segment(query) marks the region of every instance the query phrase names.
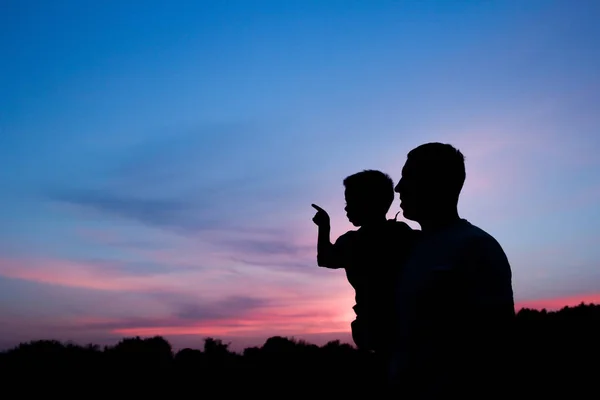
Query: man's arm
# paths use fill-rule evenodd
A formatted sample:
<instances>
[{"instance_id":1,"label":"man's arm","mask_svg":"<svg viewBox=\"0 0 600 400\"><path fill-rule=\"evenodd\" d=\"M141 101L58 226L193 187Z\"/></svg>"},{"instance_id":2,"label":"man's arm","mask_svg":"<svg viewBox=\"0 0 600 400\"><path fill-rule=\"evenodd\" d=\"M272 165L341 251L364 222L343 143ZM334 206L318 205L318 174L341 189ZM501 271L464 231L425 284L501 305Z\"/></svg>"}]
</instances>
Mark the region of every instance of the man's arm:
<instances>
[{"instance_id":1,"label":"man's arm","mask_svg":"<svg viewBox=\"0 0 600 400\"><path fill-rule=\"evenodd\" d=\"M498 242L492 236L484 236L476 239L471 243L470 250L465 255L465 265L467 273L474 281L470 283L476 305L481 309L487 310L492 314L499 318L509 318L514 315L514 305L512 285L512 274L509 262L504 251Z\"/></svg>"},{"instance_id":2,"label":"man's arm","mask_svg":"<svg viewBox=\"0 0 600 400\"><path fill-rule=\"evenodd\" d=\"M486 235L475 240L465 264L469 275L473 279L469 281L470 291L469 302L472 306L468 315L471 341L479 348L474 355L478 356L480 365L490 365L494 367L501 365L509 365L513 362L512 357L514 334L515 315L512 285L512 274L509 262L504 251L499 243L492 237ZM500 372L496 372L490 377L504 381Z\"/></svg>"}]
</instances>

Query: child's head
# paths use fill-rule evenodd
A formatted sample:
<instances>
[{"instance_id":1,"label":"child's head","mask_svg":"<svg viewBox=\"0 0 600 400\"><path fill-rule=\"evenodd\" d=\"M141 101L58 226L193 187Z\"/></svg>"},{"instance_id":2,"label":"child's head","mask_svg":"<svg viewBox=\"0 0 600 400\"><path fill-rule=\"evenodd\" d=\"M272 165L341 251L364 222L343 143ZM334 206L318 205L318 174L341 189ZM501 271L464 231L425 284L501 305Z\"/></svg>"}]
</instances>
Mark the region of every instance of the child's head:
<instances>
[{"instance_id":1,"label":"child's head","mask_svg":"<svg viewBox=\"0 0 600 400\"><path fill-rule=\"evenodd\" d=\"M343 181L345 188L346 211L349 221L356 226L361 226L370 221L385 219L387 213L394 199L394 184L391 178L385 173L375 170L366 170L349 176Z\"/></svg>"}]
</instances>

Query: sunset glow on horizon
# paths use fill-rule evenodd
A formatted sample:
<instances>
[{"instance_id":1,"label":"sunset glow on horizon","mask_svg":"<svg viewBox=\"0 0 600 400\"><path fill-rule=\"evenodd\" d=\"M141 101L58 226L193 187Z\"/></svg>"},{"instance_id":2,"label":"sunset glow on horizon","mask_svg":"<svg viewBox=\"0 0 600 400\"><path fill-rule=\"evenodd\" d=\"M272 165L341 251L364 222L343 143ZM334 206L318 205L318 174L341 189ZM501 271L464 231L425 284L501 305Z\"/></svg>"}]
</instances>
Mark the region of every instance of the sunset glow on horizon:
<instances>
[{"instance_id":1,"label":"sunset glow on horizon","mask_svg":"<svg viewBox=\"0 0 600 400\"><path fill-rule=\"evenodd\" d=\"M144 7L126 2L100 2L93 5L71 0L58 2L8 1L0 14L0 40L7 62L0 63L0 270L0 350L28 340L51 339L110 344L126 336L164 336L178 347L200 347L202 338L210 336L231 342L234 349L260 344L273 335L302 338L320 344L337 338L348 343L354 295L343 271L317 268L313 202L331 214L333 239L352 228L344 214L343 178L364 169L381 169L398 181L408 151L424 142L439 141L453 144L466 155L467 177L459 205L461 216L493 235L503 247L512 266L516 307L555 310L584 303L600 303L600 25L600 2L534 1L413 2L373 1L327 2L310 1L144 2ZM400 210L397 198L388 214L391 219Z\"/></svg>"}]
</instances>

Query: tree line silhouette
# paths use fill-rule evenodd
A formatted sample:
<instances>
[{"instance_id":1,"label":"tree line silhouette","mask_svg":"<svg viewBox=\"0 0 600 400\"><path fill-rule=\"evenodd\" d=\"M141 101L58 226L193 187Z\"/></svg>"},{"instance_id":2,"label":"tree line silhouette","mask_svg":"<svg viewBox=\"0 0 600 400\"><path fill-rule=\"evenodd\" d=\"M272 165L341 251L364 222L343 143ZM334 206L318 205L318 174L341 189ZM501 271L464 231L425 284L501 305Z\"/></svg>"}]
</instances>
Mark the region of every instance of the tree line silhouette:
<instances>
[{"instance_id":1,"label":"tree line silhouette","mask_svg":"<svg viewBox=\"0 0 600 400\"><path fill-rule=\"evenodd\" d=\"M353 394L379 387L380 374L376 371L372 354L359 351L351 345L335 341L319 346L291 338L276 336L268 338L261 347L250 347L239 353L231 351L228 344L216 338L204 338L203 350L187 348L174 352L169 342L160 336L149 338L124 338L114 346L80 345L52 340L32 341L0 353L0 381L5 394L10 386L17 387L20 396L36 393L62 396L100 394L109 395L175 393L204 397L226 397L243 394L276 395L321 394L329 392L339 395ZM597 380L600 370L600 305L582 303L575 307L567 307L554 312L523 309L517 312L512 365L498 366L513 371L514 380L510 383L516 396L531 395L538 397L563 395L572 398L585 398L597 396Z\"/></svg>"}]
</instances>

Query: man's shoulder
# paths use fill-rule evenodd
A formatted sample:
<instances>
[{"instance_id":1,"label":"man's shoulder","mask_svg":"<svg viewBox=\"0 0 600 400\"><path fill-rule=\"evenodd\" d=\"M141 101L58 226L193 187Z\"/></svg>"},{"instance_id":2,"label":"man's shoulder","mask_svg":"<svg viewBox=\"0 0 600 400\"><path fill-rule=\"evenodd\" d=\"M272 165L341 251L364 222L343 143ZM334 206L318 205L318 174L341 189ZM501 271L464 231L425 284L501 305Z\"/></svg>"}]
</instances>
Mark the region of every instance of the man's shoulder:
<instances>
[{"instance_id":1,"label":"man's shoulder","mask_svg":"<svg viewBox=\"0 0 600 400\"><path fill-rule=\"evenodd\" d=\"M463 225L461 234L462 250L467 252L473 256L488 258L493 258L499 260L506 260L506 255L502 247L496 238L483 229L468 222Z\"/></svg>"},{"instance_id":2,"label":"man's shoulder","mask_svg":"<svg viewBox=\"0 0 600 400\"><path fill-rule=\"evenodd\" d=\"M498 241L490 234L486 231L479 227L465 220L463 220L454 233L459 239L467 244L478 245L486 244L491 245L499 245Z\"/></svg>"}]
</instances>

